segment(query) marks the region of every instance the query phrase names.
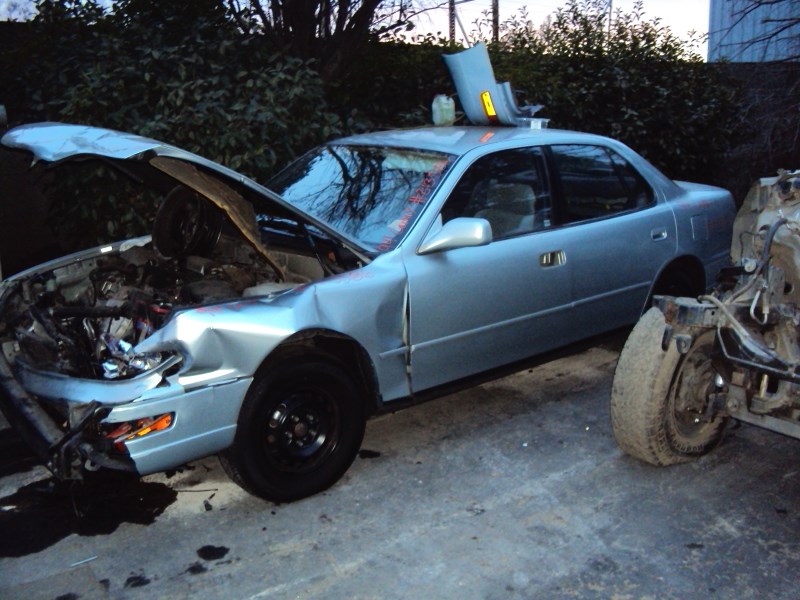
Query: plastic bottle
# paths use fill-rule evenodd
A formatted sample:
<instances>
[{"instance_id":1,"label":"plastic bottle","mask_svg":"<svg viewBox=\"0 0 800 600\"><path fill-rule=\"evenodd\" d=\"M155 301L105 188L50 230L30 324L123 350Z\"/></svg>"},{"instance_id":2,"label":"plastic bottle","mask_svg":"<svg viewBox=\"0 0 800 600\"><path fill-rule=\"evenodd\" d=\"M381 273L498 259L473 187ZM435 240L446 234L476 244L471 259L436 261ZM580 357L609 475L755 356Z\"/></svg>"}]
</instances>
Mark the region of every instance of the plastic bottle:
<instances>
[{"instance_id":1,"label":"plastic bottle","mask_svg":"<svg viewBox=\"0 0 800 600\"><path fill-rule=\"evenodd\" d=\"M453 99L446 95L441 94L435 96L432 105L432 118L434 125L441 126L452 125L455 121L455 104Z\"/></svg>"}]
</instances>

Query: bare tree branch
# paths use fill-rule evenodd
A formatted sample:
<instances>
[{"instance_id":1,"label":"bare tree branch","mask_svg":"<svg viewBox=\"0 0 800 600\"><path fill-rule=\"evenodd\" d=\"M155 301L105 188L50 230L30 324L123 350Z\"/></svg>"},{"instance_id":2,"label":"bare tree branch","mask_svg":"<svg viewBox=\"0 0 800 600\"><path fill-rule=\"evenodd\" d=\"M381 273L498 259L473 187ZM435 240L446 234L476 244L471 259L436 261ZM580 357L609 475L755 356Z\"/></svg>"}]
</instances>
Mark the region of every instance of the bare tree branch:
<instances>
[{"instance_id":1,"label":"bare tree branch","mask_svg":"<svg viewBox=\"0 0 800 600\"><path fill-rule=\"evenodd\" d=\"M360 51L371 36L383 34L404 26L412 16L430 9L430 5L442 6L444 0L251 0L244 2L237 0L226 0L228 7L240 29L251 34L261 33L272 42L289 49L298 57L316 60L325 79L330 80L356 61Z\"/></svg>"},{"instance_id":2,"label":"bare tree branch","mask_svg":"<svg viewBox=\"0 0 800 600\"><path fill-rule=\"evenodd\" d=\"M729 26L723 31L718 48L738 48L739 52L757 47L761 47L766 51L770 44L780 44L784 49L784 56L774 59L781 61L793 61L800 58L800 4L795 0L738 0L727 0L732 4L734 9L730 15L734 18ZM736 40L735 30L746 25L749 20L756 18L757 11L770 11L757 21L765 28L747 41ZM777 15L774 13L778 7L782 8L786 7L786 13ZM735 41L725 42L726 37ZM791 41L795 41L794 48L791 48Z\"/></svg>"}]
</instances>

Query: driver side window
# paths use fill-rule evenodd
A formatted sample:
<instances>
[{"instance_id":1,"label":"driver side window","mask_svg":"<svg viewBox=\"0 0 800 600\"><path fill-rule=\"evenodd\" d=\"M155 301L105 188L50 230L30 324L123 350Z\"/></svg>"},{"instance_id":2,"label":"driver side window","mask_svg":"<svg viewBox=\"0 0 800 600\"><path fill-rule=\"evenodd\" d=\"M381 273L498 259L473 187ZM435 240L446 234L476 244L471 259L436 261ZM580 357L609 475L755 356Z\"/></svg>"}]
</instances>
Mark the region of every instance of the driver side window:
<instances>
[{"instance_id":1,"label":"driver side window","mask_svg":"<svg viewBox=\"0 0 800 600\"><path fill-rule=\"evenodd\" d=\"M550 211L551 205L543 156L539 148L523 148L502 151L482 157L472 164L462 177L448 199L442 211L443 223L457 217L476 217L486 219L491 225L494 240L513 237L549 227L551 223Z\"/></svg>"}]
</instances>

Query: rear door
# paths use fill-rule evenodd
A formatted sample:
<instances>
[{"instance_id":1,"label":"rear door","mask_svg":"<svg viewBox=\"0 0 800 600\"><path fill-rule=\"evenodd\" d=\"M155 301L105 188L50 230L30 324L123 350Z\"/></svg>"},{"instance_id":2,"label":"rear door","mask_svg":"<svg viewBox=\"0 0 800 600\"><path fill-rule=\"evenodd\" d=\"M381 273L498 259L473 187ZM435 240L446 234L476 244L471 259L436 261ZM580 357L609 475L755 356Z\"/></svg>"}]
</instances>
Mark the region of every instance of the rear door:
<instances>
[{"instance_id":1,"label":"rear door","mask_svg":"<svg viewBox=\"0 0 800 600\"><path fill-rule=\"evenodd\" d=\"M572 301L575 307L573 325L580 328L587 336L630 323L637 319L644 305L654 278L676 252L676 227L673 213L665 202L658 202L653 189L628 161L612 149L603 146L571 144L550 146L549 153L557 218L559 222L559 247L570 266Z\"/></svg>"}]
</instances>

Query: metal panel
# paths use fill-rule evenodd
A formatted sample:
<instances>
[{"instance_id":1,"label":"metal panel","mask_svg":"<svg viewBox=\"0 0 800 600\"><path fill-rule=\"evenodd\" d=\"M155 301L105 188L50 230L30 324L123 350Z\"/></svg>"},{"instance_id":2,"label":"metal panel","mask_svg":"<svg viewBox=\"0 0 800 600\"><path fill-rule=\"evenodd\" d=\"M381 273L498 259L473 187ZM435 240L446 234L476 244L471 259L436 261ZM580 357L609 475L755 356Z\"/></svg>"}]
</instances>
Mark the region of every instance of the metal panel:
<instances>
[{"instance_id":1,"label":"metal panel","mask_svg":"<svg viewBox=\"0 0 800 600\"><path fill-rule=\"evenodd\" d=\"M460 249L424 256L408 255L406 265L409 275L412 354L412 381L415 392L509 363L563 344L564 330L569 325L570 305L570 263L543 268L539 262L539 255L558 250L559 231L543 231L495 242L487 246Z\"/></svg>"},{"instance_id":2,"label":"metal panel","mask_svg":"<svg viewBox=\"0 0 800 600\"><path fill-rule=\"evenodd\" d=\"M171 412L175 413L174 425L167 429L125 443L140 475L164 470L194 459L221 451L233 443L240 406L252 379L246 378L225 385L207 387L187 393L146 402L136 402L114 409L107 420L111 422L122 422Z\"/></svg>"},{"instance_id":3,"label":"metal panel","mask_svg":"<svg viewBox=\"0 0 800 600\"><path fill-rule=\"evenodd\" d=\"M736 62L761 62L786 59L800 55L800 25L795 25L784 31L778 32L783 25L778 20L797 16L797 3L789 0L782 2L765 4L747 12L753 4L752 0L711 0L708 46L708 61L728 60Z\"/></svg>"}]
</instances>

